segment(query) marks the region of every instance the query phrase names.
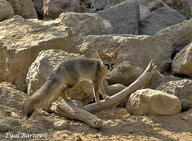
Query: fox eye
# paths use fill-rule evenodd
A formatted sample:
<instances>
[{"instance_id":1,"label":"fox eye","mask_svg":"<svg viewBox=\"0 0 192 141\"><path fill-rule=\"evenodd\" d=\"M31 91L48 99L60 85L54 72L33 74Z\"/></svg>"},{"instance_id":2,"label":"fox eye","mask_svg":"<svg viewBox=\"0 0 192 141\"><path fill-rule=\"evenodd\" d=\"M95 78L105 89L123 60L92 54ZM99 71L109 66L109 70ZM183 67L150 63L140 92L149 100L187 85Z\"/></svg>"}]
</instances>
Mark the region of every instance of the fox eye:
<instances>
[{"instance_id":1,"label":"fox eye","mask_svg":"<svg viewBox=\"0 0 192 141\"><path fill-rule=\"evenodd\" d=\"M110 67L108 64L103 64L107 67L108 71Z\"/></svg>"},{"instance_id":2,"label":"fox eye","mask_svg":"<svg viewBox=\"0 0 192 141\"><path fill-rule=\"evenodd\" d=\"M112 70L115 64L111 64L111 65Z\"/></svg>"}]
</instances>

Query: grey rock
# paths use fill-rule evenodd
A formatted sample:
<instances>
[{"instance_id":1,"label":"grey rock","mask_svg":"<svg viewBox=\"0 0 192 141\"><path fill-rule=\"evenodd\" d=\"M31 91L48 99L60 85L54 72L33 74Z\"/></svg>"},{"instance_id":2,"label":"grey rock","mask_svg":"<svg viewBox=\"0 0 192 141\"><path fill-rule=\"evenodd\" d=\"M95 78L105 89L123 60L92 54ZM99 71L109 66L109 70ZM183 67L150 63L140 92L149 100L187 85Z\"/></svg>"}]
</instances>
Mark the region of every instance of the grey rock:
<instances>
[{"instance_id":1,"label":"grey rock","mask_svg":"<svg viewBox=\"0 0 192 141\"><path fill-rule=\"evenodd\" d=\"M100 16L110 22L113 27L113 34L138 34L138 30L139 16L139 6L137 2L125 2L118 5L107 9L102 11L97 12Z\"/></svg>"},{"instance_id":2,"label":"grey rock","mask_svg":"<svg viewBox=\"0 0 192 141\"><path fill-rule=\"evenodd\" d=\"M182 15L181 15L179 11L166 7L162 7L152 12L148 15L140 20L140 27L139 25L140 30L140 34L145 35L153 35L155 34L162 29L163 29L169 26L180 23L186 20L188 20Z\"/></svg>"},{"instance_id":3,"label":"grey rock","mask_svg":"<svg viewBox=\"0 0 192 141\"><path fill-rule=\"evenodd\" d=\"M7 131L11 129L11 126L8 124L6 124L0 123L0 132L4 132Z\"/></svg>"}]
</instances>

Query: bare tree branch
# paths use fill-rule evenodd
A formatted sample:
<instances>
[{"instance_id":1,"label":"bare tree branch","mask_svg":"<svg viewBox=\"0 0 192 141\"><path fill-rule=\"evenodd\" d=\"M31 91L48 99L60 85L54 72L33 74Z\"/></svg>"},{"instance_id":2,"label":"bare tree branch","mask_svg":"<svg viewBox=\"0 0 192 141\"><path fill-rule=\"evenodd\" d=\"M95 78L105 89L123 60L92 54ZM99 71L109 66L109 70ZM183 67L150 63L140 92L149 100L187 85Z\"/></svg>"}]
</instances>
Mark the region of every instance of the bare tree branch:
<instances>
[{"instance_id":1,"label":"bare tree branch","mask_svg":"<svg viewBox=\"0 0 192 141\"><path fill-rule=\"evenodd\" d=\"M103 110L107 108L114 107L112 106L120 104L123 100L129 96L134 92L139 89L147 85L150 81L152 77L152 75L156 67L156 65L151 61L144 72L130 85L126 88L114 95L110 97L110 99L106 101L107 100L102 100L100 104L95 103L84 106L84 109L90 112L94 112Z\"/></svg>"},{"instance_id":2,"label":"bare tree branch","mask_svg":"<svg viewBox=\"0 0 192 141\"><path fill-rule=\"evenodd\" d=\"M73 103L74 102L70 100L66 100L68 101L65 101L60 104L56 105L52 105L51 110L67 118L79 120L84 122L91 126L91 127L96 128L100 128L102 124L102 120L87 111L80 108Z\"/></svg>"}]
</instances>

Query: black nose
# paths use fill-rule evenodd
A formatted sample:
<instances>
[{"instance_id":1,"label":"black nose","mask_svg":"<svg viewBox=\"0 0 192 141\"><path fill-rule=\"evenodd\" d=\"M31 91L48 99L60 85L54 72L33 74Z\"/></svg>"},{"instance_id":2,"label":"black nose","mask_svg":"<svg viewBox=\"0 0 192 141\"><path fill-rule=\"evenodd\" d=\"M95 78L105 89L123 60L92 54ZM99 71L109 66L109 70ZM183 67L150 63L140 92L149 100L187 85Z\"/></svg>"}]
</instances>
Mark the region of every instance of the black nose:
<instances>
[{"instance_id":1,"label":"black nose","mask_svg":"<svg viewBox=\"0 0 192 141\"><path fill-rule=\"evenodd\" d=\"M93 8L91 5L91 3L87 3L87 8Z\"/></svg>"}]
</instances>

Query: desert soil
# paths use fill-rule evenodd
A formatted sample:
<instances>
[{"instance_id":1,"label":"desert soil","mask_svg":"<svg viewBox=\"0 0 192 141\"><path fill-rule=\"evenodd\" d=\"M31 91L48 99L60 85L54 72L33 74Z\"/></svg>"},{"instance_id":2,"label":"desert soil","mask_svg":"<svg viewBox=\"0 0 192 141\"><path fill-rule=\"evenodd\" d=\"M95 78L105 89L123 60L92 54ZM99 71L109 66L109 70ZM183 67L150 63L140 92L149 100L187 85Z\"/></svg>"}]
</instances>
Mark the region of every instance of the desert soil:
<instances>
[{"instance_id":1,"label":"desert soil","mask_svg":"<svg viewBox=\"0 0 192 141\"><path fill-rule=\"evenodd\" d=\"M11 116L15 118L19 121L20 125L14 126L10 131L6 132L0 132L0 140L19 140L23 141L28 140L49 140L53 141L57 140L86 141L96 141L101 140L107 141L111 140L118 141L130 140L153 141L159 140L172 141L176 140L185 141L192 141L192 109L173 116L162 116L150 115L140 116L130 115L125 108L116 107L103 111L96 113L95 114L103 120L103 126L99 129L94 129L87 125L79 121L71 120L67 119L69 126L64 130L58 130L54 129L53 124L56 120L57 121L64 118L53 113L49 114L41 110L37 110L28 121L25 120L21 113L21 106L24 101L22 100L26 98L26 94L14 93L9 93L6 95L0 95L0 109L0 120L3 120L7 117Z\"/></svg>"}]
</instances>

